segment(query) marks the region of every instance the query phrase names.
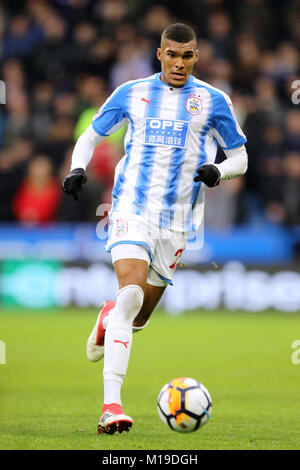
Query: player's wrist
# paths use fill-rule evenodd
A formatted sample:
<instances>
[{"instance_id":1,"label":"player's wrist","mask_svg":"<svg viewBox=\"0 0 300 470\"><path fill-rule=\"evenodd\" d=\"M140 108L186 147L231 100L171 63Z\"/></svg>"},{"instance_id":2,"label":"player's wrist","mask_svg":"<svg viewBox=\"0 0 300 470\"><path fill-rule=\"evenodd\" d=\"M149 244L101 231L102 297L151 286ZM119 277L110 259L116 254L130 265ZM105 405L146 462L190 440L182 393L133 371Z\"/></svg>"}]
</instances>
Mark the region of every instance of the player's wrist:
<instances>
[{"instance_id":1,"label":"player's wrist","mask_svg":"<svg viewBox=\"0 0 300 470\"><path fill-rule=\"evenodd\" d=\"M223 176L222 169L221 169L219 164L214 164L216 163L212 164L211 165L218 171L219 177L219 183L223 178Z\"/></svg>"},{"instance_id":2,"label":"player's wrist","mask_svg":"<svg viewBox=\"0 0 300 470\"><path fill-rule=\"evenodd\" d=\"M85 175L86 172L84 168L80 167L76 167L76 168L71 169L69 174L78 174Z\"/></svg>"}]
</instances>

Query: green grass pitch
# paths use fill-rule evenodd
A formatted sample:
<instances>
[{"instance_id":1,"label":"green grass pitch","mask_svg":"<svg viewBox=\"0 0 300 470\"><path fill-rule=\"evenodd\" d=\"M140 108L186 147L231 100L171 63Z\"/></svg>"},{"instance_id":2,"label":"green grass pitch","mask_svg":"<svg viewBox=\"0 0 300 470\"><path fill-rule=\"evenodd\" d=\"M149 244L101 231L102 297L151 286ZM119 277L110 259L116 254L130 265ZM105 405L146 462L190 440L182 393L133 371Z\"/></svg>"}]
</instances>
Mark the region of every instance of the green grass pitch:
<instances>
[{"instance_id":1,"label":"green grass pitch","mask_svg":"<svg viewBox=\"0 0 300 470\"><path fill-rule=\"evenodd\" d=\"M96 430L103 398L102 381L102 363L90 363L85 356L86 340L94 323L98 311L90 309L81 310L65 309L66 310L30 313L5 311L0 316L0 339L6 343L6 365L0 365L0 449L64 449L153 450L250 449L300 449L300 366L292 363L292 342L300 337L300 318L299 314L224 312L194 312L172 317L162 312L154 313L149 325L144 331L134 335L130 364L123 389L123 405L125 412L133 417L134 425L129 433L99 436ZM159 390L165 383L178 376L190 376L202 382L212 395L213 407L211 419L204 427L193 433L183 434L172 431L161 421L157 413L156 401Z\"/></svg>"}]
</instances>

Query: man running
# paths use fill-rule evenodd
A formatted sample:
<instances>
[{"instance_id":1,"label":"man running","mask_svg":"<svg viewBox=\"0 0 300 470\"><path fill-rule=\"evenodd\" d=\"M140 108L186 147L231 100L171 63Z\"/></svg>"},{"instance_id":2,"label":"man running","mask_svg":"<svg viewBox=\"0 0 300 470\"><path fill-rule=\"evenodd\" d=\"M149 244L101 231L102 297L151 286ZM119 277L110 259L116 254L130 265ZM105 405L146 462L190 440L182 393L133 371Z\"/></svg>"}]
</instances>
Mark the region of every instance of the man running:
<instances>
[{"instance_id":1,"label":"man running","mask_svg":"<svg viewBox=\"0 0 300 470\"><path fill-rule=\"evenodd\" d=\"M104 402L98 428L100 434L128 431L134 421L123 412L121 401L121 388L127 371L132 341L132 332L143 329L167 286L171 284L178 261L186 246L188 231L197 231L202 222L204 206L204 188L217 186L221 180L243 175L247 169L246 139L234 116L231 100L224 92L194 77L192 71L198 57L196 36L192 28L180 23L169 25L163 32L157 56L161 63L161 72L146 78L128 82L118 87L101 107L88 128L77 141L72 157L71 171L63 183L63 190L78 199L77 192L81 190L86 180L85 170L92 157L96 145L105 137L116 131L127 121L128 127L125 142L125 154L116 167L110 215L110 225L106 249L111 255L119 286L115 301L107 301L102 307L87 343L87 356L92 361L99 361L104 355ZM228 158L218 165L214 163L219 144Z\"/></svg>"}]
</instances>

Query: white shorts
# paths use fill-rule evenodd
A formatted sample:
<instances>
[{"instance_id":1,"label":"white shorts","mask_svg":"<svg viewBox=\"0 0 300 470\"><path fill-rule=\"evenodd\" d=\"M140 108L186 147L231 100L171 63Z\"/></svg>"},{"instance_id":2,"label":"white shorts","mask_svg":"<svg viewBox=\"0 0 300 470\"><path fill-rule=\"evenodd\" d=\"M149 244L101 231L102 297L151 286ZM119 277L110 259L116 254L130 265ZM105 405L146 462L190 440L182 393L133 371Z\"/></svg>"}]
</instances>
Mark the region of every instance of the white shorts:
<instances>
[{"instance_id":1,"label":"white shorts","mask_svg":"<svg viewBox=\"0 0 300 470\"><path fill-rule=\"evenodd\" d=\"M147 283L157 286L165 286L169 284L173 284L172 280L176 268L187 243L188 235L186 232L178 232L160 228L138 215L116 211L110 214L110 225L108 235L108 240L106 246L106 251L111 252L113 264L118 259L134 258L137 259L143 259L148 263L149 269Z\"/></svg>"}]
</instances>

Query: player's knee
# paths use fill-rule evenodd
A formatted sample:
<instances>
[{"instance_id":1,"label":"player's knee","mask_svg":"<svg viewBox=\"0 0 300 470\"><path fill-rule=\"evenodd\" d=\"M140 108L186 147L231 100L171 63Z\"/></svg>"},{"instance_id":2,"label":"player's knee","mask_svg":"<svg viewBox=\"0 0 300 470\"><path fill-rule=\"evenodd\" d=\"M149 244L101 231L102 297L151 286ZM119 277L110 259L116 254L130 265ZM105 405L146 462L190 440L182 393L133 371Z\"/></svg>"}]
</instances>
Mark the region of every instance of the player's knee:
<instances>
[{"instance_id":1,"label":"player's knee","mask_svg":"<svg viewBox=\"0 0 300 470\"><path fill-rule=\"evenodd\" d=\"M137 285L144 289L147 278L148 269L148 265L145 260L130 259L122 260L117 260L114 264L114 266L118 279L120 289L129 285Z\"/></svg>"}]
</instances>

